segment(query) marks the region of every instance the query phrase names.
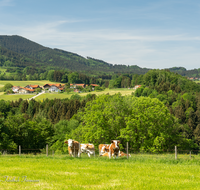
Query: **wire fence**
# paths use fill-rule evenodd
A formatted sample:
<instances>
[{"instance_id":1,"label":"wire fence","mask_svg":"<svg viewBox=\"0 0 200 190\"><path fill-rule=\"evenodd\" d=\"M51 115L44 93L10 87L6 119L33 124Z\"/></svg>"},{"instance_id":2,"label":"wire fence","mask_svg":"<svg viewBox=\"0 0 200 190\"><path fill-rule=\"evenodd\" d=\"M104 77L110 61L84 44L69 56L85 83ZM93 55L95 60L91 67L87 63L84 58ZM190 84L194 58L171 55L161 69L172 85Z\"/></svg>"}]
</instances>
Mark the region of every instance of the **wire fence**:
<instances>
[{"instance_id":1,"label":"wire fence","mask_svg":"<svg viewBox=\"0 0 200 190\"><path fill-rule=\"evenodd\" d=\"M166 157L167 155L174 158L176 160L180 158L187 158L191 159L195 157L193 156L199 156L200 159L200 150L182 150L177 148L177 146L174 147L174 149L170 149L159 151L161 152L142 151L136 151L132 148L130 148L128 143L127 143L125 148L120 149L120 150L118 154L119 157L125 157L128 159L135 156L149 156L147 157L151 156L155 158L156 156L160 158L161 157ZM49 148L48 143L45 148L41 149L24 149L19 145L18 149L0 149L0 154L1 156L8 155L20 155L18 156L31 154L34 155L39 155L54 156L55 154L55 150L49 150ZM99 155L97 150L93 156L94 157L98 157ZM63 154L68 156L68 152L67 152ZM79 154L75 154L73 156L75 157ZM77 150L80 151L80 150L81 149Z\"/></svg>"}]
</instances>

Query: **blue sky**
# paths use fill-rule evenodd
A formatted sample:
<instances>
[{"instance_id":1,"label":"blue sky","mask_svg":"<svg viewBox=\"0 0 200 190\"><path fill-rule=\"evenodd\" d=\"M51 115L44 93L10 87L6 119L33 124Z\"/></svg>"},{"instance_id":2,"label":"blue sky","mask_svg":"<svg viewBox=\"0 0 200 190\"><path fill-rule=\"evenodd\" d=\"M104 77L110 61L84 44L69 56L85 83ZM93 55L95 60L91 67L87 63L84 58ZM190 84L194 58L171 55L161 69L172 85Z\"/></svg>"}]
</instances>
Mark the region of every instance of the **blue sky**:
<instances>
[{"instance_id":1,"label":"blue sky","mask_svg":"<svg viewBox=\"0 0 200 190\"><path fill-rule=\"evenodd\" d=\"M159 69L182 66L188 69L200 68L200 0L117 0L55 0L0 0L0 35L19 35L47 47L53 48L57 48L76 53L85 57L89 56L98 59L114 64L135 65L142 67Z\"/></svg>"}]
</instances>

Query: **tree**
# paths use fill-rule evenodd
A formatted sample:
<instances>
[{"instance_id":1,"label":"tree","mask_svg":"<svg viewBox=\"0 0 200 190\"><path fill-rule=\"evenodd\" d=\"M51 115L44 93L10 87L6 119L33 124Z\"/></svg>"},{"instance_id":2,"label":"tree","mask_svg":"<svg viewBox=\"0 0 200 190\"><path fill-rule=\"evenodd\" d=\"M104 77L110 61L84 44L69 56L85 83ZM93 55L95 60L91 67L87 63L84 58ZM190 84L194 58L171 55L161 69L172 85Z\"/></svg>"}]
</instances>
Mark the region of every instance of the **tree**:
<instances>
[{"instance_id":1,"label":"tree","mask_svg":"<svg viewBox=\"0 0 200 190\"><path fill-rule=\"evenodd\" d=\"M39 93L43 90L40 88L36 88L35 91L37 93Z\"/></svg>"},{"instance_id":2,"label":"tree","mask_svg":"<svg viewBox=\"0 0 200 190\"><path fill-rule=\"evenodd\" d=\"M121 129L121 138L123 138L130 142L135 150L146 151L161 151L164 149L168 149L173 147L178 141L178 125L177 121L174 116L170 114L168 109L164 105L164 104L154 97L153 99L144 97L137 98L133 98L129 105L131 108L131 113L126 117L125 122L126 124L124 129Z\"/></svg>"},{"instance_id":3,"label":"tree","mask_svg":"<svg viewBox=\"0 0 200 190\"><path fill-rule=\"evenodd\" d=\"M7 83L5 84L3 90L4 88L4 92L7 91L7 90L12 88L14 86L10 83Z\"/></svg>"},{"instance_id":4,"label":"tree","mask_svg":"<svg viewBox=\"0 0 200 190\"><path fill-rule=\"evenodd\" d=\"M84 112L79 112L72 118L79 120L80 124L79 127L72 131L66 138L71 138L76 139L82 142L91 142L97 146L101 143L110 143L110 140L115 139L121 140L121 144L125 146L125 142L130 141L130 147L135 150L146 151L160 151L164 149L171 148L178 142L179 136L178 129L178 125L177 121L174 116L170 114L167 108L162 102L155 98L153 99L145 97L141 97L137 98L132 96L124 97L118 94L111 96L107 95L103 95L98 97L91 102L87 103Z\"/></svg>"},{"instance_id":5,"label":"tree","mask_svg":"<svg viewBox=\"0 0 200 190\"><path fill-rule=\"evenodd\" d=\"M79 79L79 74L76 72L72 72L68 77L69 82L73 84L76 83Z\"/></svg>"},{"instance_id":6,"label":"tree","mask_svg":"<svg viewBox=\"0 0 200 190\"><path fill-rule=\"evenodd\" d=\"M54 70L49 70L48 72L47 79L50 81L54 81Z\"/></svg>"}]
</instances>

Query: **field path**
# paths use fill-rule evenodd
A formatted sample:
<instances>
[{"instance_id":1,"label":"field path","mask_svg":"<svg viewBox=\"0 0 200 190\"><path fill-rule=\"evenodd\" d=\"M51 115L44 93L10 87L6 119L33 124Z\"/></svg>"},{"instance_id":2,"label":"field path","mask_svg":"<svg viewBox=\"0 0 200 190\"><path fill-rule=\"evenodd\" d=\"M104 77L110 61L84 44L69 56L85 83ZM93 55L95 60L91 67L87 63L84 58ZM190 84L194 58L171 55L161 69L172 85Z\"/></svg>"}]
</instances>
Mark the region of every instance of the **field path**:
<instances>
[{"instance_id":1,"label":"field path","mask_svg":"<svg viewBox=\"0 0 200 190\"><path fill-rule=\"evenodd\" d=\"M46 92L44 91L40 92L42 93L36 94L38 95L31 97L33 98L29 98L29 100L33 99Z\"/></svg>"}]
</instances>

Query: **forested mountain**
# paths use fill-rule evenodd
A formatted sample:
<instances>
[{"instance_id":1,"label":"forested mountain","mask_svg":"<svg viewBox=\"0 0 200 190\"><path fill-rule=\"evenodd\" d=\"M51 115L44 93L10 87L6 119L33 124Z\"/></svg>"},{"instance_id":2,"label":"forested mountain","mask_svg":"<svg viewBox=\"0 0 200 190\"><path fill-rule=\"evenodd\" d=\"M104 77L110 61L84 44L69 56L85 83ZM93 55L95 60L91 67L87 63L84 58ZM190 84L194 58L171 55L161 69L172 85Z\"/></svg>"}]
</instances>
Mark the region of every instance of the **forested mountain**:
<instances>
[{"instance_id":1,"label":"forested mountain","mask_svg":"<svg viewBox=\"0 0 200 190\"><path fill-rule=\"evenodd\" d=\"M96 59L89 57L85 58L77 54L57 49L53 49L42 46L36 43L22 37L18 36L0 36L0 46L7 49L7 53L6 50L0 52L0 56L6 56L10 59L14 60L15 58L19 58L20 61L22 56L24 56L28 59L31 59L32 64L37 64L37 66L43 65L48 68L59 69L67 69L73 71L77 71L95 73L99 73L103 72L110 73L130 73L145 74L149 69L137 67L136 65L132 66L120 65L116 65L110 64L101 60ZM30 62L26 64L20 64L24 67L26 66L30 66ZM15 62L12 64L15 65Z\"/></svg>"},{"instance_id":2,"label":"forested mountain","mask_svg":"<svg viewBox=\"0 0 200 190\"><path fill-rule=\"evenodd\" d=\"M75 71L87 74L88 75L107 75L115 73L128 74L144 74L152 69L142 68L136 65L128 66L122 64L118 65L110 64L104 61L97 59L89 57L85 58L75 53L69 52L55 48L55 49L48 48L22 37L16 35L12 36L0 35L0 67L2 66L8 69L8 72L12 72L12 69L16 71L16 67L22 70L24 68L29 67L35 73L39 74L49 70L65 70L75 72ZM200 69L187 70L183 67L174 67L172 68L167 68L172 72L178 73L183 76L192 77L196 77L200 78Z\"/></svg>"}]
</instances>

